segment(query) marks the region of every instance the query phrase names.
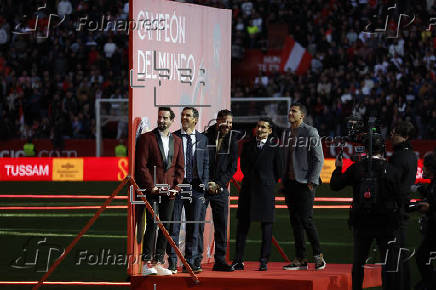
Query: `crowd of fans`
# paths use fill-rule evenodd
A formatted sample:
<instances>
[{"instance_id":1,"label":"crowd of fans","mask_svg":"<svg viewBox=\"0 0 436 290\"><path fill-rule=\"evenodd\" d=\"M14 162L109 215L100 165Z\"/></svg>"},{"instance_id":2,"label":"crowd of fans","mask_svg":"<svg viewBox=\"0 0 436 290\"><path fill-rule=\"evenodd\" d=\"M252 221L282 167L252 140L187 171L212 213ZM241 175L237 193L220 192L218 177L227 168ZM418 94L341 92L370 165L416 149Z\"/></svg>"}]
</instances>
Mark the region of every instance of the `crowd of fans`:
<instances>
[{"instance_id":1,"label":"crowd of fans","mask_svg":"<svg viewBox=\"0 0 436 290\"><path fill-rule=\"evenodd\" d=\"M375 116L385 137L399 120L410 120L417 129L416 139L436 139L436 104L435 100L436 60L435 50L436 46L435 29L431 27L432 17L436 17L436 7L432 1L340 1L333 0L327 1L308 0L304 1L241 1L237 5L233 4L233 41L232 52L242 60L244 50L251 48L266 50L268 46L268 26L275 27L270 24L282 23L287 26L290 35L305 48L313 57L308 73L300 76L290 72L283 73L278 71L267 74L261 73L256 81L248 85L236 79L232 79L232 97L289 97L293 101L300 101L308 106L310 115L307 121L314 124L323 136L343 136L347 117L357 115L367 120L369 116ZM253 35L248 27L259 24L257 34ZM387 26L383 32L386 20Z\"/></svg>"},{"instance_id":2,"label":"crowd of fans","mask_svg":"<svg viewBox=\"0 0 436 290\"><path fill-rule=\"evenodd\" d=\"M2 121L0 127L0 138L50 138L54 140L61 140L65 138L95 138L95 100L102 98L128 98L128 33L112 30L92 32L84 29L77 32L77 23L82 16L97 21L103 16L118 19L128 19L128 1L110 1L106 0L86 1L73 0L47 1L18 1L4 0L1 5L0 22L0 117ZM113 137L123 138L127 133L126 129L117 134L116 125ZM36 34L27 32L36 22L38 23ZM112 108L103 107L103 113L109 113L104 111ZM46 8L38 10L46 2ZM50 32L46 33L49 24ZM6 37L2 38L2 31ZM60 22L65 14L65 19Z\"/></svg>"},{"instance_id":3,"label":"crowd of fans","mask_svg":"<svg viewBox=\"0 0 436 290\"><path fill-rule=\"evenodd\" d=\"M432 0L408 1L352 0L346 1L298 0L294 1L278 0L199 0L195 1L178 1L232 9L232 58L235 63L241 62L247 49L268 49L268 35L273 24L287 25L289 34L313 55L310 71L303 75L276 71L262 75L261 81L246 82L232 77L232 97L288 97L293 101L300 101L308 106L310 114L308 121L318 128L321 135L343 135L345 118L353 114L366 118L371 115L378 118L385 136L398 120L410 120L417 128L417 139L436 139L436 53L435 29L427 30L431 19L436 13ZM127 0L69 0L47 1L47 7L35 13L42 4L37 1L22 1L2 0L0 22L0 136L2 140L9 138L93 138L95 134L95 100L101 98L128 98L128 35L126 31L107 30L97 31L77 30L77 22L82 16L97 21L104 15L112 19L127 19L129 6ZM47 38L24 33L37 19L39 24L52 26ZM384 26L385 18L389 17L387 29L373 34L365 33ZM127 132L119 129L112 137L123 138ZM55 22L65 15L65 19L58 27ZM46 32L39 26L37 34ZM395 3L397 8L388 10ZM49 16L56 13L58 18Z\"/></svg>"}]
</instances>

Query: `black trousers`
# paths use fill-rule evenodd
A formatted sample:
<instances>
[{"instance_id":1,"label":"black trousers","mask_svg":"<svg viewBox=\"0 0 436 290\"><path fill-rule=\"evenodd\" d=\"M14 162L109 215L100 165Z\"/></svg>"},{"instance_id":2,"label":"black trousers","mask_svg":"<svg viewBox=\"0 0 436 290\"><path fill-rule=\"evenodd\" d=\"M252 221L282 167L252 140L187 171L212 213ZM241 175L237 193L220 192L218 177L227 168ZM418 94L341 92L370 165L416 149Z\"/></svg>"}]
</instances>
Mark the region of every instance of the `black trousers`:
<instances>
[{"instance_id":1,"label":"black trousers","mask_svg":"<svg viewBox=\"0 0 436 290\"><path fill-rule=\"evenodd\" d=\"M222 193L215 195L205 194L205 202L203 207L201 216L201 220L205 220L206 210L210 202L212 211L212 215L214 226L215 253L214 255L215 263L226 263L227 235L227 227L229 195L228 191L225 188ZM198 256L195 262L198 266L201 263L203 250L203 240L204 224L200 224L200 238L198 250Z\"/></svg>"},{"instance_id":2,"label":"black trousers","mask_svg":"<svg viewBox=\"0 0 436 290\"><path fill-rule=\"evenodd\" d=\"M396 278L398 270L398 252L399 246L396 237L397 234L391 231L372 229L359 229L353 228L353 256L352 279L352 290L361 290L364 277L364 270L365 264L369 264L382 263L382 286L384 290L396 290ZM368 259L370 247L375 238L378 247L379 257L378 259ZM365 267L370 267L369 265Z\"/></svg>"},{"instance_id":3,"label":"black trousers","mask_svg":"<svg viewBox=\"0 0 436 290\"><path fill-rule=\"evenodd\" d=\"M295 254L296 258L301 259L305 258L305 239L304 232L306 232L308 239L311 244L314 256L320 254L321 252L320 244L317 230L313 222L312 215L313 217L313 205L315 192L310 190L306 184L299 183L295 181L285 181L285 198L289 212L291 227L292 225L295 242Z\"/></svg>"},{"instance_id":4,"label":"black trousers","mask_svg":"<svg viewBox=\"0 0 436 290\"><path fill-rule=\"evenodd\" d=\"M406 237L408 222L407 216L403 216L401 221L400 226L397 237L398 242L401 249L400 254L401 256L399 260L398 268L398 272L396 272L396 289L401 290L410 290L410 278L409 257L413 254L413 250L408 248L406 244Z\"/></svg>"},{"instance_id":5,"label":"black trousers","mask_svg":"<svg viewBox=\"0 0 436 290\"><path fill-rule=\"evenodd\" d=\"M170 227L170 235L178 247L179 245L179 237L181 225L181 218L182 208L185 207L186 226L185 249L185 258L189 264L193 264L195 260L199 258L198 251L198 247L200 240L200 221L202 221L201 216L205 200L204 193L192 188L192 195L191 199L185 198L189 196L177 196L174 203L173 218L173 222ZM175 251L168 243L167 250L170 265L177 265L177 256Z\"/></svg>"},{"instance_id":6,"label":"black trousers","mask_svg":"<svg viewBox=\"0 0 436 290\"><path fill-rule=\"evenodd\" d=\"M244 259L244 255L246 240L249 231L250 223L250 219L248 218L238 219L236 241L236 253L233 261L238 262L242 262ZM259 261L262 263L267 263L269 259L271 252L272 236L273 222L261 222L262 238L261 251Z\"/></svg>"},{"instance_id":7,"label":"black trousers","mask_svg":"<svg viewBox=\"0 0 436 290\"><path fill-rule=\"evenodd\" d=\"M155 243L157 223L151 214L146 210L146 228L144 236L143 247L143 261L151 261L163 263L164 261L165 251L167 244L167 239L159 229L157 239L155 250L153 253L154 241ZM154 209L155 213L159 216L159 219L163 222L163 226L168 230L170 227L170 223L164 223L172 220L173 214L174 200L170 200L167 196L162 196L159 203L159 197L155 195L147 194L146 198L150 203Z\"/></svg>"},{"instance_id":8,"label":"black trousers","mask_svg":"<svg viewBox=\"0 0 436 290\"><path fill-rule=\"evenodd\" d=\"M423 286L425 286L429 289L436 289L436 278L434 277L433 266L434 262L436 259L436 233L427 232L424 236L422 241L416 253L416 261L418 269L421 275L422 279ZM435 229L431 229L432 231Z\"/></svg>"}]
</instances>

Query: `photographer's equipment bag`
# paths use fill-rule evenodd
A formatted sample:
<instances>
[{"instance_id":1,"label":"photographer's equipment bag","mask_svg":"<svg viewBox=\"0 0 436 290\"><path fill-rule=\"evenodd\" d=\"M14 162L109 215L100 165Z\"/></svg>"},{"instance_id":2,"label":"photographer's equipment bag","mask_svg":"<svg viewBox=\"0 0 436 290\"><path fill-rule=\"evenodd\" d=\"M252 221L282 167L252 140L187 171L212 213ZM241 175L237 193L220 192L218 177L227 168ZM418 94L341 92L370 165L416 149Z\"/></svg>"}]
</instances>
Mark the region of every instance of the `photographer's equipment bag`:
<instances>
[{"instance_id":1,"label":"photographer's equipment bag","mask_svg":"<svg viewBox=\"0 0 436 290\"><path fill-rule=\"evenodd\" d=\"M350 225L355 226L369 226L367 227L393 226L399 222L399 205L395 198L395 193L389 185L387 177L387 161L383 160L379 160L379 162L374 162L377 168L376 170L371 170L365 166L364 173L359 184L357 184L350 214Z\"/></svg>"}]
</instances>

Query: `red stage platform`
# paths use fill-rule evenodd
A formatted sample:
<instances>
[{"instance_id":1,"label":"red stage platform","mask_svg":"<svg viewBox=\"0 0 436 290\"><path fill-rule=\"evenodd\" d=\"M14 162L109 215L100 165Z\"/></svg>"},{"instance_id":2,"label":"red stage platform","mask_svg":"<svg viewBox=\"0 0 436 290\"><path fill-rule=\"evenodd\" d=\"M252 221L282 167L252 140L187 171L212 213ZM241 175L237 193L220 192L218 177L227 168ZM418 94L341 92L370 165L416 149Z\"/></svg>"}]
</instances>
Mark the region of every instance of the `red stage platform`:
<instances>
[{"instance_id":1,"label":"red stage platform","mask_svg":"<svg viewBox=\"0 0 436 290\"><path fill-rule=\"evenodd\" d=\"M309 270L305 271L288 271L281 269L287 263L273 262L268 264L268 271L264 272L257 271L259 264L258 262L245 262L245 271L223 272L219 272L211 271L212 264L202 266L204 271L197 275L201 283L198 285L193 285L193 281L189 274L183 273L170 276L133 276L131 280L131 289L154 289L158 290L177 289L188 289L192 288L203 289L224 289L229 290L233 289L262 290L269 289L280 290L284 289L307 290L346 290L351 289L351 265L347 264L328 264L325 270L314 271L314 264L309 264ZM381 267L374 268L365 268L365 275L364 288L371 287L376 287L381 285Z\"/></svg>"}]
</instances>

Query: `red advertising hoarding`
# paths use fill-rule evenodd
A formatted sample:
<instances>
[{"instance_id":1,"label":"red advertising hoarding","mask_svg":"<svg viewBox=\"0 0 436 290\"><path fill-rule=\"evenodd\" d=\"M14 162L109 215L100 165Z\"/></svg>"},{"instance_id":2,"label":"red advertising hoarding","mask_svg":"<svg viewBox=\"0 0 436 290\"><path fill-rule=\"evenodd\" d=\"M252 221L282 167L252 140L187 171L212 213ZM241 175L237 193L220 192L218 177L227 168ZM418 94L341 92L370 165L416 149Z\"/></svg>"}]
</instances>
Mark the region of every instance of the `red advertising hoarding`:
<instances>
[{"instance_id":1,"label":"red advertising hoarding","mask_svg":"<svg viewBox=\"0 0 436 290\"><path fill-rule=\"evenodd\" d=\"M0 158L0 181L52 181L52 158Z\"/></svg>"},{"instance_id":2,"label":"red advertising hoarding","mask_svg":"<svg viewBox=\"0 0 436 290\"><path fill-rule=\"evenodd\" d=\"M128 168L128 159L116 157L86 157L82 158L0 158L0 181L121 181L127 176Z\"/></svg>"}]
</instances>

